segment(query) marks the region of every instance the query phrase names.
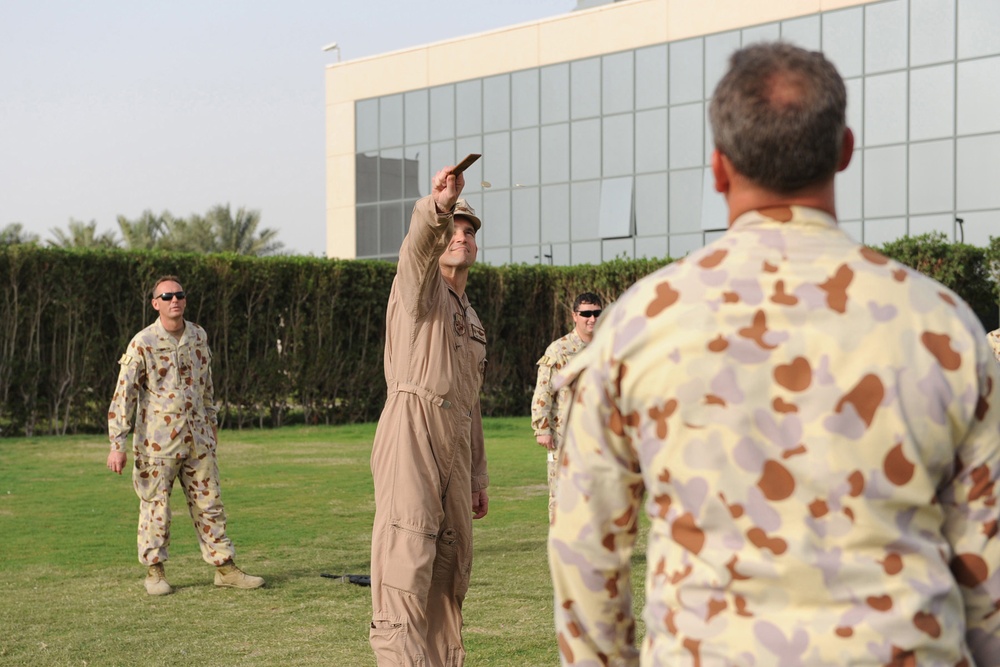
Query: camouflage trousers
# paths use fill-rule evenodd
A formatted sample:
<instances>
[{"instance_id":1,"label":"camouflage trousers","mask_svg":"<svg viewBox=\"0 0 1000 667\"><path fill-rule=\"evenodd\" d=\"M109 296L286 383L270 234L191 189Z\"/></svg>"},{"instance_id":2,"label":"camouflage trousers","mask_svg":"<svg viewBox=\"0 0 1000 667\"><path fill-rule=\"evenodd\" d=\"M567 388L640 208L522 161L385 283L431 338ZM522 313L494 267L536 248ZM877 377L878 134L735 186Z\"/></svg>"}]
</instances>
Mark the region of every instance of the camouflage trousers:
<instances>
[{"instance_id":1,"label":"camouflage trousers","mask_svg":"<svg viewBox=\"0 0 1000 667\"><path fill-rule=\"evenodd\" d=\"M140 502L137 542L139 560L144 566L164 562L168 559L171 520L170 497L174 481L179 477L195 529L203 559L209 564L220 565L234 556L234 548L226 533L226 515L221 498L216 454L213 447L193 446L190 454L184 459L135 457L133 473L133 485Z\"/></svg>"}]
</instances>

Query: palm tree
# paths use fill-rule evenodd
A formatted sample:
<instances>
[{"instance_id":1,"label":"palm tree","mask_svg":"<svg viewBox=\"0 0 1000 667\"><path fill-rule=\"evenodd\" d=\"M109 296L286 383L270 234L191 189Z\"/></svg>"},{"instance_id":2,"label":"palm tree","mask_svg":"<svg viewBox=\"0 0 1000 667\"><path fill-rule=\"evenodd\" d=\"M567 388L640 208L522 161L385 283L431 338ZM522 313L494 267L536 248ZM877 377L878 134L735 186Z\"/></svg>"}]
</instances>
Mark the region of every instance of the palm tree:
<instances>
[{"instance_id":1,"label":"palm tree","mask_svg":"<svg viewBox=\"0 0 1000 667\"><path fill-rule=\"evenodd\" d=\"M261 256L275 254L283 248L284 244L277 240L277 230L268 228L257 231L261 219L260 212L255 210L249 211L242 207L238 209L235 219L228 204L225 206L217 205L208 212L206 219L211 223L218 246L217 250L221 252L229 252L242 255Z\"/></svg>"},{"instance_id":2,"label":"palm tree","mask_svg":"<svg viewBox=\"0 0 1000 667\"><path fill-rule=\"evenodd\" d=\"M25 231L21 223L10 223L0 231L0 245L37 244L39 240L38 234L29 233Z\"/></svg>"},{"instance_id":3,"label":"palm tree","mask_svg":"<svg viewBox=\"0 0 1000 667\"><path fill-rule=\"evenodd\" d=\"M157 216L147 209L136 220L132 221L122 215L117 216L117 220L125 248L130 249L152 249L158 247L166 229L172 217L168 211L164 211L161 215Z\"/></svg>"},{"instance_id":4,"label":"palm tree","mask_svg":"<svg viewBox=\"0 0 1000 667\"><path fill-rule=\"evenodd\" d=\"M218 251L218 246L211 223L204 218L196 214L192 214L189 219L181 218L171 218L165 221L164 231L159 241L158 247L164 250L181 252L210 253Z\"/></svg>"},{"instance_id":5,"label":"palm tree","mask_svg":"<svg viewBox=\"0 0 1000 667\"><path fill-rule=\"evenodd\" d=\"M105 232L98 234L96 230L97 223L94 219L89 223L84 223L71 218L68 224L68 231L57 228L51 230L55 240L48 241L50 246L69 248L116 248L119 244L112 231Z\"/></svg>"}]
</instances>

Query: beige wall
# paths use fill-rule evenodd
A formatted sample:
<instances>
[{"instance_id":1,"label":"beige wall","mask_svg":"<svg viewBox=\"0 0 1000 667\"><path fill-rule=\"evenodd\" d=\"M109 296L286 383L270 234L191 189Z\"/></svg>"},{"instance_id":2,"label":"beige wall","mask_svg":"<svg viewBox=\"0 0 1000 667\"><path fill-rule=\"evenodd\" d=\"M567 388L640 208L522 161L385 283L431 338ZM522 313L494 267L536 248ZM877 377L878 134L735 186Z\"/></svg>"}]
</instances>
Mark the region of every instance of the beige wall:
<instances>
[{"instance_id":1,"label":"beige wall","mask_svg":"<svg viewBox=\"0 0 1000 667\"><path fill-rule=\"evenodd\" d=\"M876 1L868 0L627 0L521 25L327 66L326 77L327 257L355 258L355 232L354 101L557 63L761 24Z\"/></svg>"}]
</instances>

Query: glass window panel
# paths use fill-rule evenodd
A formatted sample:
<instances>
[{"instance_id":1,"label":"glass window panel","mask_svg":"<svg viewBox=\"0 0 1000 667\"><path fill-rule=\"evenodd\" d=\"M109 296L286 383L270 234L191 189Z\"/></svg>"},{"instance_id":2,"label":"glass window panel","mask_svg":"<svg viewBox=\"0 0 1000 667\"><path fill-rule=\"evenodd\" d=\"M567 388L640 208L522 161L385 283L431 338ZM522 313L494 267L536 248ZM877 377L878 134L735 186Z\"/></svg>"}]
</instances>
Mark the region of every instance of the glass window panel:
<instances>
[{"instance_id":1,"label":"glass window panel","mask_svg":"<svg viewBox=\"0 0 1000 667\"><path fill-rule=\"evenodd\" d=\"M674 42L669 45L669 89L671 105L703 100L704 96L703 75L703 39L697 39Z\"/></svg>"},{"instance_id":2,"label":"glass window panel","mask_svg":"<svg viewBox=\"0 0 1000 667\"><path fill-rule=\"evenodd\" d=\"M703 231L716 230L725 230L728 226L728 205L722 194L717 192L714 187L714 176L710 167L703 169L701 194L702 198L700 227Z\"/></svg>"},{"instance_id":3,"label":"glass window panel","mask_svg":"<svg viewBox=\"0 0 1000 667\"><path fill-rule=\"evenodd\" d=\"M679 259L685 257L688 253L693 252L703 247L703 236L701 233L693 234L671 235L668 240L669 242L669 256L674 259Z\"/></svg>"},{"instance_id":4,"label":"glass window panel","mask_svg":"<svg viewBox=\"0 0 1000 667\"><path fill-rule=\"evenodd\" d=\"M540 81L541 89L541 123L561 122L569 120L569 67L566 63L542 68Z\"/></svg>"},{"instance_id":5,"label":"glass window panel","mask_svg":"<svg viewBox=\"0 0 1000 667\"><path fill-rule=\"evenodd\" d=\"M960 59L991 55L1000 53L1000 32L997 28L1000 24L1000 3L995 0L961 0L958 15L958 54Z\"/></svg>"},{"instance_id":6,"label":"glass window panel","mask_svg":"<svg viewBox=\"0 0 1000 667\"><path fill-rule=\"evenodd\" d=\"M664 234L668 231L668 176L666 172L635 176L635 213L636 235L640 236Z\"/></svg>"},{"instance_id":7,"label":"glass window panel","mask_svg":"<svg viewBox=\"0 0 1000 667\"><path fill-rule=\"evenodd\" d=\"M590 241L588 242L579 242L571 244L571 256L573 265L588 264L599 264L602 262L601 251L601 241Z\"/></svg>"},{"instance_id":8,"label":"glass window panel","mask_svg":"<svg viewBox=\"0 0 1000 667\"><path fill-rule=\"evenodd\" d=\"M633 173L634 169L633 151L634 143L632 114L622 114L603 118L602 143L603 173L604 177L615 176L622 176Z\"/></svg>"},{"instance_id":9,"label":"glass window panel","mask_svg":"<svg viewBox=\"0 0 1000 667\"><path fill-rule=\"evenodd\" d=\"M393 203L391 204L380 204L379 209L379 255L386 255L398 254L402 241L404 232L403 217L403 203Z\"/></svg>"},{"instance_id":10,"label":"glass window panel","mask_svg":"<svg viewBox=\"0 0 1000 667\"><path fill-rule=\"evenodd\" d=\"M983 247L990 246L990 236L997 236L996 230L1000 229L1000 210L992 210L988 211L968 212L959 211L958 216L964 220L964 224L960 226L956 225L956 240L962 240L966 243Z\"/></svg>"},{"instance_id":11,"label":"glass window panel","mask_svg":"<svg viewBox=\"0 0 1000 667\"><path fill-rule=\"evenodd\" d=\"M572 180L582 180L600 177L601 164L600 145L601 123L599 118L572 122L571 131L571 168Z\"/></svg>"},{"instance_id":12,"label":"glass window panel","mask_svg":"<svg viewBox=\"0 0 1000 667\"><path fill-rule=\"evenodd\" d=\"M667 141L668 113L666 108L637 112L635 118L635 173L666 170L668 166L667 151Z\"/></svg>"},{"instance_id":13,"label":"glass window panel","mask_svg":"<svg viewBox=\"0 0 1000 667\"><path fill-rule=\"evenodd\" d=\"M380 114L379 118L380 132L379 143L380 147L397 146L403 144L403 95L393 95L381 98L380 103Z\"/></svg>"},{"instance_id":14,"label":"glass window panel","mask_svg":"<svg viewBox=\"0 0 1000 667\"><path fill-rule=\"evenodd\" d=\"M600 181L593 181L572 183L570 192L571 200L571 239L578 240L595 239L599 238L598 216L600 200Z\"/></svg>"},{"instance_id":15,"label":"glass window panel","mask_svg":"<svg viewBox=\"0 0 1000 667\"><path fill-rule=\"evenodd\" d=\"M570 132L568 123L541 127L541 175L543 183L551 183L569 180Z\"/></svg>"},{"instance_id":16,"label":"glass window panel","mask_svg":"<svg viewBox=\"0 0 1000 667\"><path fill-rule=\"evenodd\" d=\"M772 42L780 39L780 23L771 23L742 29L742 45L747 46L755 43L764 42Z\"/></svg>"},{"instance_id":17,"label":"glass window panel","mask_svg":"<svg viewBox=\"0 0 1000 667\"><path fill-rule=\"evenodd\" d=\"M379 198L381 201L399 199L403 196L403 153L402 149L396 148L381 151L378 164L379 170Z\"/></svg>"},{"instance_id":18,"label":"glass window panel","mask_svg":"<svg viewBox=\"0 0 1000 667\"><path fill-rule=\"evenodd\" d=\"M949 64L930 68L914 69L910 71L909 131L911 140L918 140L953 136L954 130L955 81L953 65Z\"/></svg>"},{"instance_id":19,"label":"glass window panel","mask_svg":"<svg viewBox=\"0 0 1000 667\"><path fill-rule=\"evenodd\" d=\"M839 221L857 219L862 218L862 196L861 177L862 171L861 167L862 159L860 150L855 150L850 163L846 170L839 172L835 178L835 195L836 209ZM860 239L860 235L853 238Z\"/></svg>"},{"instance_id":20,"label":"glass window panel","mask_svg":"<svg viewBox=\"0 0 1000 667\"><path fill-rule=\"evenodd\" d=\"M670 137L668 142L670 165L671 169L699 166L703 165L703 133L704 112L702 103L673 107L670 111Z\"/></svg>"},{"instance_id":21,"label":"glass window panel","mask_svg":"<svg viewBox=\"0 0 1000 667\"><path fill-rule=\"evenodd\" d=\"M725 230L716 230L714 231L705 232L703 236L703 241L705 246L710 244L721 238L725 235Z\"/></svg>"},{"instance_id":22,"label":"glass window panel","mask_svg":"<svg viewBox=\"0 0 1000 667\"><path fill-rule=\"evenodd\" d=\"M356 185L356 203L368 203L377 201L379 196L378 179L378 164L379 160L377 152L356 153L355 179Z\"/></svg>"},{"instance_id":23,"label":"glass window panel","mask_svg":"<svg viewBox=\"0 0 1000 667\"><path fill-rule=\"evenodd\" d=\"M536 68L515 73L511 75L512 119L512 128L520 128L534 126L539 124L539 72Z\"/></svg>"},{"instance_id":24,"label":"glass window panel","mask_svg":"<svg viewBox=\"0 0 1000 667\"><path fill-rule=\"evenodd\" d=\"M540 232L542 243L569 242L570 214L569 184L564 184L543 186L541 190L541 218L542 222Z\"/></svg>"},{"instance_id":25,"label":"glass window panel","mask_svg":"<svg viewBox=\"0 0 1000 667\"><path fill-rule=\"evenodd\" d=\"M957 108L957 130L960 135L987 132L994 132L1000 130L1000 113L996 113L1000 105L1000 56L958 63Z\"/></svg>"},{"instance_id":26,"label":"glass window panel","mask_svg":"<svg viewBox=\"0 0 1000 667\"><path fill-rule=\"evenodd\" d=\"M1000 180L1000 135L994 134L981 136L957 139L957 151L956 180L957 186L956 207L962 210L1000 208L1000 188L996 187Z\"/></svg>"},{"instance_id":27,"label":"glass window panel","mask_svg":"<svg viewBox=\"0 0 1000 667\"><path fill-rule=\"evenodd\" d=\"M537 185L539 181L539 152L540 148L539 131L537 127L527 129L517 130L511 133L512 173L512 178L515 185Z\"/></svg>"},{"instance_id":28,"label":"glass window panel","mask_svg":"<svg viewBox=\"0 0 1000 667\"><path fill-rule=\"evenodd\" d=\"M909 152L909 213L928 213L953 210L954 156L954 146L951 140L911 144Z\"/></svg>"},{"instance_id":29,"label":"glass window panel","mask_svg":"<svg viewBox=\"0 0 1000 667\"><path fill-rule=\"evenodd\" d=\"M487 191L483 196L483 220L489 220L489 226L484 222L479 234L484 236L480 242L481 246L493 249L511 245L511 206L509 189L501 191Z\"/></svg>"},{"instance_id":30,"label":"glass window panel","mask_svg":"<svg viewBox=\"0 0 1000 667\"><path fill-rule=\"evenodd\" d=\"M455 142L454 140L436 142L431 144L429 168L431 176L443 167L456 164L456 157Z\"/></svg>"},{"instance_id":31,"label":"glass window panel","mask_svg":"<svg viewBox=\"0 0 1000 667\"><path fill-rule=\"evenodd\" d=\"M510 129L510 80L509 75L502 75L488 78L484 80L483 106L483 128L485 132L490 132Z\"/></svg>"},{"instance_id":32,"label":"glass window panel","mask_svg":"<svg viewBox=\"0 0 1000 667\"><path fill-rule=\"evenodd\" d=\"M636 109L646 109L668 105L668 91L667 44L657 46L638 49L635 53L635 79L640 83L635 92L635 99Z\"/></svg>"},{"instance_id":33,"label":"glass window panel","mask_svg":"<svg viewBox=\"0 0 1000 667\"><path fill-rule=\"evenodd\" d=\"M862 121L862 117L864 109L863 80L858 78L845 81L845 86L847 94L847 99L846 118L848 126L852 129L855 139L855 146L860 147L864 145L864 129Z\"/></svg>"},{"instance_id":34,"label":"glass window panel","mask_svg":"<svg viewBox=\"0 0 1000 667\"><path fill-rule=\"evenodd\" d=\"M709 98L713 95L715 87L728 70L729 66L729 59L733 52L740 48L740 34L738 30L709 36L705 38L705 87L704 94L705 98Z\"/></svg>"},{"instance_id":35,"label":"glass window panel","mask_svg":"<svg viewBox=\"0 0 1000 667\"><path fill-rule=\"evenodd\" d=\"M515 188L512 192L512 212L511 226L513 243L518 244L524 244L537 243L540 238L540 193L538 188ZM533 249L534 254L538 252L536 244Z\"/></svg>"},{"instance_id":36,"label":"glass window panel","mask_svg":"<svg viewBox=\"0 0 1000 667\"><path fill-rule=\"evenodd\" d=\"M482 163L483 180L490 184L492 188L510 188L510 171L511 167L510 144L510 134L506 132L485 135L483 139L483 156L477 164Z\"/></svg>"},{"instance_id":37,"label":"glass window panel","mask_svg":"<svg viewBox=\"0 0 1000 667\"><path fill-rule=\"evenodd\" d=\"M511 248L511 262L518 264L540 264L540 254L538 245L533 246L516 246Z\"/></svg>"},{"instance_id":38,"label":"glass window panel","mask_svg":"<svg viewBox=\"0 0 1000 667\"><path fill-rule=\"evenodd\" d=\"M602 113L606 115L634 110L634 94L633 51L626 52L609 55L602 57Z\"/></svg>"},{"instance_id":39,"label":"glass window panel","mask_svg":"<svg viewBox=\"0 0 1000 667\"><path fill-rule=\"evenodd\" d=\"M669 230L671 234L700 231L702 192L702 168L671 172L670 176L668 205L669 209ZM671 256L675 256L672 249Z\"/></svg>"},{"instance_id":40,"label":"glass window panel","mask_svg":"<svg viewBox=\"0 0 1000 667\"><path fill-rule=\"evenodd\" d=\"M424 89L406 93L404 97L405 125L405 140L407 144L424 143L429 140L429 103L428 90Z\"/></svg>"},{"instance_id":41,"label":"glass window panel","mask_svg":"<svg viewBox=\"0 0 1000 667\"><path fill-rule=\"evenodd\" d=\"M479 192L483 190L483 159L481 158L471 166L464 172L466 185L463 191L465 195L475 192ZM456 147L455 158L458 162L470 153L477 153L481 155L484 153L482 146L482 135L477 135L470 137L466 137L456 140Z\"/></svg>"},{"instance_id":42,"label":"glass window panel","mask_svg":"<svg viewBox=\"0 0 1000 667\"><path fill-rule=\"evenodd\" d=\"M668 236L641 237L635 238L636 258L661 259L668 257Z\"/></svg>"},{"instance_id":43,"label":"glass window panel","mask_svg":"<svg viewBox=\"0 0 1000 667\"><path fill-rule=\"evenodd\" d=\"M511 263L510 249L509 245L504 247L489 249L488 253L480 253L486 263L492 266L501 266Z\"/></svg>"},{"instance_id":44,"label":"glass window panel","mask_svg":"<svg viewBox=\"0 0 1000 667\"><path fill-rule=\"evenodd\" d=\"M557 244L550 245L548 251L543 247L543 258L547 259L549 263L558 266L567 266L571 265L571 261L570 248L569 244Z\"/></svg>"},{"instance_id":45,"label":"glass window panel","mask_svg":"<svg viewBox=\"0 0 1000 667\"><path fill-rule=\"evenodd\" d=\"M867 5L865 9L865 72L880 72L905 68L908 61L908 13L906 0L891 0L893 1Z\"/></svg>"},{"instance_id":46,"label":"glass window panel","mask_svg":"<svg viewBox=\"0 0 1000 667\"><path fill-rule=\"evenodd\" d=\"M864 165L864 188L863 197L865 218L898 216L906 214L906 148L902 146L894 147L867 149L863 151Z\"/></svg>"},{"instance_id":47,"label":"glass window panel","mask_svg":"<svg viewBox=\"0 0 1000 667\"><path fill-rule=\"evenodd\" d=\"M935 2L919 2L911 3L910 12L910 67L953 60L955 52L955 0L935 0Z\"/></svg>"},{"instance_id":48,"label":"glass window panel","mask_svg":"<svg viewBox=\"0 0 1000 667\"><path fill-rule=\"evenodd\" d=\"M871 146L905 142L907 133L906 121L907 95L907 80L906 71L890 74L865 77L865 146Z\"/></svg>"},{"instance_id":49,"label":"glass window panel","mask_svg":"<svg viewBox=\"0 0 1000 667\"><path fill-rule=\"evenodd\" d=\"M630 260L635 258L635 241L631 238L626 239L616 239L604 240L602 243L602 261L606 262L616 259L623 259Z\"/></svg>"},{"instance_id":50,"label":"glass window panel","mask_svg":"<svg viewBox=\"0 0 1000 667\"><path fill-rule=\"evenodd\" d=\"M937 232L944 234L949 241L954 240L954 217L950 214L942 215L919 216L911 216L909 220L909 234L915 236Z\"/></svg>"},{"instance_id":51,"label":"glass window panel","mask_svg":"<svg viewBox=\"0 0 1000 667\"><path fill-rule=\"evenodd\" d=\"M783 21L781 25L781 39L809 50L820 50L820 15L813 15L800 18Z\"/></svg>"},{"instance_id":52,"label":"glass window panel","mask_svg":"<svg viewBox=\"0 0 1000 667\"><path fill-rule=\"evenodd\" d=\"M356 208L356 254L357 258L373 257L378 254L379 208L377 204L369 206L360 206Z\"/></svg>"},{"instance_id":53,"label":"glass window panel","mask_svg":"<svg viewBox=\"0 0 1000 667\"><path fill-rule=\"evenodd\" d=\"M450 85L430 89L430 116L431 140L452 139L455 135L454 86Z\"/></svg>"},{"instance_id":54,"label":"glass window panel","mask_svg":"<svg viewBox=\"0 0 1000 667\"><path fill-rule=\"evenodd\" d=\"M855 221L845 222L842 220L838 220L838 225L842 231L848 235L852 239L860 243L863 238L863 223L860 221Z\"/></svg>"},{"instance_id":55,"label":"glass window panel","mask_svg":"<svg viewBox=\"0 0 1000 667\"><path fill-rule=\"evenodd\" d=\"M378 134L379 129L378 116L378 107L379 99L374 99L358 101L355 106L355 143L356 152L360 153L377 149L379 145Z\"/></svg>"},{"instance_id":56,"label":"glass window panel","mask_svg":"<svg viewBox=\"0 0 1000 667\"><path fill-rule=\"evenodd\" d=\"M878 248L888 242L904 237L906 234L906 218L884 218L875 220L867 219L864 221L863 230L864 237L863 241L867 246Z\"/></svg>"},{"instance_id":57,"label":"glass window panel","mask_svg":"<svg viewBox=\"0 0 1000 667\"><path fill-rule=\"evenodd\" d=\"M843 79L862 75L863 31L863 8L852 8L846 10L823 13L822 18L822 49L825 55L835 66Z\"/></svg>"},{"instance_id":58,"label":"glass window panel","mask_svg":"<svg viewBox=\"0 0 1000 667\"><path fill-rule=\"evenodd\" d=\"M429 194L430 181L431 177L429 164L429 145L423 145L407 147L404 152L403 179L403 197L416 199Z\"/></svg>"},{"instance_id":59,"label":"glass window panel","mask_svg":"<svg viewBox=\"0 0 1000 667\"><path fill-rule=\"evenodd\" d=\"M571 84L570 99L571 118L576 119L600 115L601 100L600 89L601 78L599 57L590 59L572 62L570 69L570 80Z\"/></svg>"},{"instance_id":60,"label":"glass window panel","mask_svg":"<svg viewBox=\"0 0 1000 667\"><path fill-rule=\"evenodd\" d=\"M632 229L633 177L627 176L619 178L604 179L601 184L601 191L599 209L599 229L600 237L605 239L631 236Z\"/></svg>"},{"instance_id":61,"label":"glass window panel","mask_svg":"<svg viewBox=\"0 0 1000 667\"><path fill-rule=\"evenodd\" d=\"M478 79L456 84L456 122L457 136L468 136L482 133L482 81Z\"/></svg>"}]
</instances>

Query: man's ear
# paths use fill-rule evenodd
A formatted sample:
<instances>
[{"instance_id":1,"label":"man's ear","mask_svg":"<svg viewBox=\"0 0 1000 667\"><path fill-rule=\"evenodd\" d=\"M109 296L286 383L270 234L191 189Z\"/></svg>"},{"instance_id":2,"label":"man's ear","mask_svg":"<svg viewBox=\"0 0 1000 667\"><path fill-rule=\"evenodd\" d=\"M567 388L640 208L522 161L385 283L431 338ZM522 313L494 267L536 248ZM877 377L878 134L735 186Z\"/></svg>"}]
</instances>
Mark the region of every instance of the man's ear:
<instances>
[{"instance_id":1,"label":"man's ear","mask_svg":"<svg viewBox=\"0 0 1000 667\"><path fill-rule=\"evenodd\" d=\"M855 141L853 133L851 129L845 127L842 143L840 159L837 170L839 172L844 171L850 163L853 156L854 143Z\"/></svg>"},{"instance_id":2,"label":"man's ear","mask_svg":"<svg viewBox=\"0 0 1000 667\"><path fill-rule=\"evenodd\" d=\"M730 185L730 171L732 167L728 159L718 149L714 149L711 158L711 167L714 179L714 187L717 192L725 194L729 191Z\"/></svg>"}]
</instances>

